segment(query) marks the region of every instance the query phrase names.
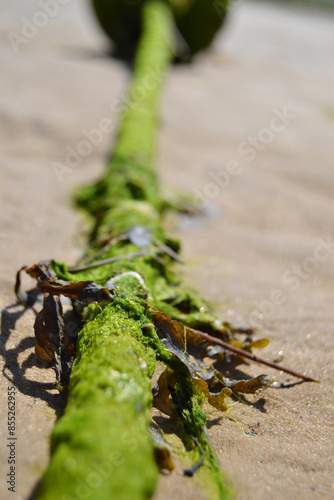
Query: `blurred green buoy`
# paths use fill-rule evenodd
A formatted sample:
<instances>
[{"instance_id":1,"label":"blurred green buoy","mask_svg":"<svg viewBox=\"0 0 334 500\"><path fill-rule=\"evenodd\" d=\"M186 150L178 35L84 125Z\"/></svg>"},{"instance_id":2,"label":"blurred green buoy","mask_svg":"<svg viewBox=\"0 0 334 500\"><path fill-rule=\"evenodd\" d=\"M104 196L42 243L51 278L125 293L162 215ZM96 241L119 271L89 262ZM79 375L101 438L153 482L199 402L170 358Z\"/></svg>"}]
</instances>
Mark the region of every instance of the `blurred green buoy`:
<instances>
[{"instance_id":1,"label":"blurred green buoy","mask_svg":"<svg viewBox=\"0 0 334 500\"><path fill-rule=\"evenodd\" d=\"M225 21L228 7L228 0L165 0L172 8L176 28L181 36L181 48L177 53L190 57L196 53L209 47L214 37ZM99 23L107 35L114 43L118 53L124 56L132 56L139 38L141 29L141 11L145 0L92 0L93 8Z\"/></svg>"}]
</instances>

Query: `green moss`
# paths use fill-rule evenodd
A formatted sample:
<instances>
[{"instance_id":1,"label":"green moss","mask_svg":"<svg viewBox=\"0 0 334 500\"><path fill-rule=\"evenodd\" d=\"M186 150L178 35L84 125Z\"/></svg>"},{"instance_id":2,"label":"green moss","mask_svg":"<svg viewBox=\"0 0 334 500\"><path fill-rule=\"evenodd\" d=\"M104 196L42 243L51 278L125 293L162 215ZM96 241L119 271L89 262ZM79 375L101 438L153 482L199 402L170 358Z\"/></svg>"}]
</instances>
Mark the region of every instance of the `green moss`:
<instances>
[{"instance_id":1,"label":"green moss","mask_svg":"<svg viewBox=\"0 0 334 500\"><path fill-rule=\"evenodd\" d=\"M144 360L148 367L147 377L152 376L156 359L164 363L177 373L179 382L176 389L176 396L179 401L178 406L183 409L181 417L183 428L182 438L187 447L193 448L195 442L200 446L193 449L192 456L194 462L201 457L200 450L204 451L206 474L202 472L203 480L211 484L211 498L228 498L228 492L222 481L221 471L207 435L205 414L199 406L203 397L193 383L185 366L162 345L154 328L140 328L151 321L151 314L147 307L147 290L149 290L153 307L163 310L173 317L191 325L205 323L206 328L218 320L207 311L207 306L194 291L177 287L171 287L168 279L150 258L143 257L133 262L123 262L88 270L74 276L78 279L92 279L102 284L112 275L116 275L119 270L125 273L129 271L140 273L145 281L145 288L135 276L125 274L118 280L113 303L104 307L102 311L100 305L91 305L87 308L94 320L87 322L79 337L78 351L71 379L70 395L76 401L75 406L79 407L78 398L81 393L90 399L95 387L99 385L106 390L105 377L97 378L96 374L94 384L87 383L86 363L82 364L82 356L90 359L91 370L103 358L110 355L110 343L108 339L126 335L126 344L130 351L134 350L139 358ZM133 245L124 243L108 250L103 258L124 252L133 251ZM119 357L113 361L116 365L118 370L123 367L123 354L118 352ZM64 276L68 274L64 265L54 265ZM122 392L126 392L126 383L131 388L130 380L125 377ZM148 363L147 351L154 354L154 362ZM191 313L181 312L178 307L195 311ZM130 361L125 371L131 374ZM139 346L146 351L139 353ZM137 342L135 350L132 342Z\"/></svg>"},{"instance_id":2,"label":"green moss","mask_svg":"<svg viewBox=\"0 0 334 500\"><path fill-rule=\"evenodd\" d=\"M153 350L144 346L135 337L140 335L140 329L134 321L119 317L118 312L109 311L113 331L107 332L106 328L98 329L95 320L86 326L80 335L80 352L72 371L69 399L65 415L59 420L53 431L51 449L52 459L40 487L38 497L47 499L72 498L102 499L115 498L123 500L149 498L153 492L156 485L158 471L153 456L153 445L147 431L150 420L151 395L150 380L155 364L155 354ZM128 333L121 336L117 327L123 321ZM110 336L117 332L117 337Z\"/></svg>"},{"instance_id":3,"label":"green moss","mask_svg":"<svg viewBox=\"0 0 334 500\"><path fill-rule=\"evenodd\" d=\"M78 308L85 323L77 341L77 352L70 379L68 403L64 416L56 423L51 440L51 460L35 497L40 500L68 500L76 498L103 500L144 500L152 495L156 484L158 471L153 458L153 444L148 432L152 402L151 381L157 360L163 362L179 375L175 395L178 403L180 419L183 423L183 439L186 445L193 448L194 457L204 453L205 465L202 474L207 476L219 498L226 498L217 462L206 432L205 416L200 407L202 396L195 387L187 370L161 343L154 328L146 326L151 320L150 305L191 326L206 325L207 329L214 328L217 321L209 312L206 305L194 292L175 285L178 280L172 265L173 259L161 251L157 256L157 248L152 239L148 255L131 260L125 258L109 264L77 272L69 272L65 264L56 261L52 265L59 279L70 281L92 280L102 286L112 277L117 278L113 301ZM143 34L138 50L128 102L124 110L114 152L111 158L106 176L95 184L81 191L77 203L91 215L94 224L87 256L99 251L98 260L119 256L138 251L132 243L124 239L101 252L104 243L137 225L149 228L153 236L178 251L179 243L166 237L162 227L163 206L154 169L154 162L157 139L157 111L164 75L172 56L172 17L167 3L161 0L147 0L143 9Z\"/></svg>"},{"instance_id":4,"label":"green moss","mask_svg":"<svg viewBox=\"0 0 334 500\"><path fill-rule=\"evenodd\" d=\"M173 21L169 6L163 1L155 0L146 3L143 8L143 35L139 43L131 85L122 118L114 151L111 158L106 176L95 184L83 190L78 197L78 204L97 218L94 236L95 239L103 238L120 229L122 232L136 224L141 224L159 229L161 225L160 214L162 205L154 167L158 129L158 106L165 74L172 57L173 33ZM117 229L117 221L121 223Z\"/></svg>"}]
</instances>

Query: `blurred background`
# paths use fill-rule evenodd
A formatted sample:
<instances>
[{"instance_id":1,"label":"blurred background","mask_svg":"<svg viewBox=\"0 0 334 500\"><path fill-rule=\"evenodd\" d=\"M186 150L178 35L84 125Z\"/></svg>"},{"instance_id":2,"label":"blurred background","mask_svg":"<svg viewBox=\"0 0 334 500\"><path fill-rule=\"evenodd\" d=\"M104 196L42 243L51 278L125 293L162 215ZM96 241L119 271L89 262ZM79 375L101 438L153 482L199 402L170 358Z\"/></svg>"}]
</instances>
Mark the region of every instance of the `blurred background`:
<instances>
[{"instance_id":1,"label":"blurred background","mask_svg":"<svg viewBox=\"0 0 334 500\"><path fill-rule=\"evenodd\" d=\"M184 217L168 221L169 229L183 240L184 280L202 291L202 295L210 300L221 319L255 326L259 337L268 336L272 342L262 355L322 380L321 386L303 384L280 390L280 385L268 390L262 410L249 405L234 410L247 429L253 429L252 438L227 418L209 430L223 468L231 475L240 499L327 498L332 494L330 471L334 448L330 441L333 371L334 183L334 0L270 1L234 0L228 17L209 52L198 53L191 64L177 64L171 69L162 103L158 169L162 184L188 192L208 217ZM21 1L0 0L0 95L1 161L0 180L0 264L3 353L21 382L18 399L19 473L17 498L27 498L48 460L48 438L59 402L52 386L53 374L32 364L23 369L24 362L33 351L32 313L10 315L7 307L14 303L13 286L16 269L51 257L72 265L80 255L84 244L84 222L71 204L76 187L97 178L102 173L115 136L119 111L124 104L130 70L121 60L110 57L110 44L94 17L88 0ZM187 490L172 491L183 478L174 478L174 486L164 476L156 498L187 498ZM0 475L2 490L8 493L5 482L6 461L2 453ZM7 379L1 379L1 398L6 396ZM0 431L5 433L5 415L0 413ZM257 366L248 367L249 375L261 372ZM278 374L279 384L293 382Z\"/></svg>"}]
</instances>

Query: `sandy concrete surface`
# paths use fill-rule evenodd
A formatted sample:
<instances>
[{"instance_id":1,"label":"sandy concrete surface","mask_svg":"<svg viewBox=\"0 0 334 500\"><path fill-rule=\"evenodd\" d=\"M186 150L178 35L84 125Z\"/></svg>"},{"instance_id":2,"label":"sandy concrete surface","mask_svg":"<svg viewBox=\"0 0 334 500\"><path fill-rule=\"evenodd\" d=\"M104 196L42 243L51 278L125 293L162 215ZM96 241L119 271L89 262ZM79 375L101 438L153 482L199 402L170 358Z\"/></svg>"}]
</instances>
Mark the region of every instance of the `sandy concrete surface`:
<instances>
[{"instance_id":1,"label":"sandy concrete surface","mask_svg":"<svg viewBox=\"0 0 334 500\"><path fill-rule=\"evenodd\" d=\"M200 56L192 66L175 66L169 79L163 104L159 169L163 182L195 194L198 203L215 217L192 220L185 218L169 223L183 240L183 256L188 262L183 277L212 302L221 319L256 326L256 338L269 337L272 343L260 354L321 380L320 384L295 384L296 379L253 364L239 366L240 374L276 374L276 385L256 398L247 397L248 405L235 404L225 416L209 409L209 431L222 466L234 485L237 500L296 499L325 499L333 497L333 371L334 181L333 158L334 130L334 18L332 13L264 3L237 2L225 30L220 34L210 55ZM33 354L33 313L15 305L13 286L16 269L50 257L74 263L83 245L83 223L71 205L71 196L76 186L100 175L114 135L109 133L59 179L55 171L70 150L80 148L81 141L106 118L117 124L117 112L129 75L122 63L106 57L106 41L92 19L86 2L72 0L60 7L55 17L40 18L41 27L31 31L25 42L8 33L22 34L27 19L31 21L41 9L38 1L24 2L1 0L0 41L1 197L2 207L0 212L1 290L0 305L2 309L0 407L1 457L0 478L2 499L27 499L48 462L48 437L63 402L52 387L53 373L40 367ZM17 473L15 494L7 490L7 387L16 386L16 433ZM162 476L156 499L177 498L205 498L191 478L183 478L180 468L170 476Z\"/></svg>"}]
</instances>

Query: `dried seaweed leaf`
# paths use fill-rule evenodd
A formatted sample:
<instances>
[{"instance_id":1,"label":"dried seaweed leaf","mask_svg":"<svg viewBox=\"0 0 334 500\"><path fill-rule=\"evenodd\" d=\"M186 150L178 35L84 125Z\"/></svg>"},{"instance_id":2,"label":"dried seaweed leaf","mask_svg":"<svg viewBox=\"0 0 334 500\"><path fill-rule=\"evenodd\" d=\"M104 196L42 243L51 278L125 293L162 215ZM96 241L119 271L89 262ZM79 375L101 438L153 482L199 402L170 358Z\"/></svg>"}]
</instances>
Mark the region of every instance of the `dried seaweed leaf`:
<instances>
[{"instance_id":1,"label":"dried seaweed leaf","mask_svg":"<svg viewBox=\"0 0 334 500\"><path fill-rule=\"evenodd\" d=\"M58 282L53 282L38 280L37 285L37 289L42 291L45 293L49 293L53 295L63 295L84 304L88 304L94 302L100 302L106 300L114 300L108 288L101 287L92 281L84 281L74 282L67 284L62 284Z\"/></svg>"},{"instance_id":2,"label":"dried seaweed leaf","mask_svg":"<svg viewBox=\"0 0 334 500\"><path fill-rule=\"evenodd\" d=\"M206 354L206 342L198 336L190 329L161 312L155 312L153 319L154 323L157 329L157 333L161 341L169 351L178 357L188 368L193 375L199 374L203 379L208 380L212 378L215 372L202 361ZM189 359L191 355L196 360L196 364Z\"/></svg>"},{"instance_id":3,"label":"dried seaweed leaf","mask_svg":"<svg viewBox=\"0 0 334 500\"><path fill-rule=\"evenodd\" d=\"M71 340L66 328L64 320L61 302L59 297L48 294L44 295L43 308L37 315L34 327L35 331L35 351L38 357L49 366L55 367L58 385L66 386L69 382L69 378L75 354L75 344Z\"/></svg>"},{"instance_id":4,"label":"dried seaweed leaf","mask_svg":"<svg viewBox=\"0 0 334 500\"><path fill-rule=\"evenodd\" d=\"M167 367L162 373L159 378L157 382L152 390L153 396L153 406L160 410L165 414L173 417L177 416L176 408L171 396L170 388L175 386L177 382L177 378L174 371Z\"/></svg>"},{"instance_id":5,"label":"dried seaweed leaf","mask_svg":"<svg viewBox=\"0 0 334 500\"><path fill-rule=\"evenodd\" d=\"M268 338L263 338L243 345L243 349L250 352L252 348L260 349L264 348L269 345L270 342Z\"/></svg>"},{"instance_id":6,"label":"dried seaweed leaf","mask_svg":"<svg viewBox=\"0 0 334 500\"><path fill-rule=\"evenodd\" d=\"M227 409L225 399L231 395L232 391L227 387L222 386L219 392L212 392L210 389L215 379L215 374L214 370L203 362L203 357L207 355L206 347L206 343L190 329L179 323L170 319L166 314L159 312L154 315L154 323L157 328L157 332L160 339L167 349L179 359L187 368L195 384L206 396L210 404L217 409L224 411ZM173 415L175 411L170 395L170 387L174 387L177 381L176 374L167 368L160 377L154 391L154 405L168 415Z\"/></svg>"},{"instance_id":7,"label":"dried seaweed leaf","mask_svg":"<svg viewBox=\"0 0 334 500\"><path fill-rule=\"evenodd\" d=\"M37 314L34 325L35 339L35 351L37 356L45 363L49 366L52 366L53 357L53 353L56 347L56 339L53 339L52 331L49 332L45 324L45 313L44 308ZM45 295L44 300L44 304L47 299L52 296Z\"/></svg>"},{"instance_id":8,"label":"dried seaweed leaf","mask_svg":"<svg viewBox=\"0 0 334 500\"><path fill-rule=\"evenodd\" d=\"M195 379L194 381L199 388L206 396L210 405L220 411L227 411L227 406L225 402L225 399L232 395L232 391L229 387L222 387L219 392L212 392L207 384L208 383L201 379Z\"/></svg>"},{"instance_id":9,"label":"dried seaweed leaf","mask_svg":"<svg viewBox=\"0 0 334 500\"><path fill-rule=\"evenodd\" d=\"M24 266L17 271L15 284L14 291L17 298L22 304L32 306L34 302L34 300L30 300L29 296L29 292L26 292L22 289L21 276L22 271L26 270L27 268L28 267Z\"/></svg>"},{"instance_id":10,"label":"dried seaweed leaf","mask_svg":"<svg viewBox=\"0 0 334 500\"><path fill-rule=\"evenodd\" d=\"M270 342L268 338L263 338L255 341L247 342L243 342L232 339L229 340L229 344L234 347L238 349L246 351L251 353L253 348L261 349L266 347Z\"/></svg>"},{"instance_id":11,"label":"dried seaweed leaf","mask_svg":"<svg viewBox=\"0 0 334 500\"><path fill-rule=\"evenodd\" d=\"M264 390L269 387L273 384L275 380L274 378L264 374L262 374L254 378L247 380L233 380L224 378L222 379L227 388L230 388L233 392L249 394L253 394L259 391Z\"/></svg>"},{"instance_id":12,"label":"dried seaweed leaf","mask_svg":"<svg viewBox=\"0 0 334 500\"><path fill-rule=\"evenodd\" d=\"M175 465L172 459L171 452L170 448L166 440L165 440L159 427L153 420L149 429L149 432L153 440L154 446L154 451L155 459L161 471L162 470L166 470L171 471L175 469Z\"/></svg>"},{"instance_id":13,"label":"dried seaweed leaf","mask_svg":"<svg viewBox=\"0 0 334 500\"><path fill-rule=\"evenodd\" d=\"M28 268L27 267L21 268L26 270L27 274L29 274L32 278L45 280L56 279L56 274L50 266L54 261L51 259L43 261L42 261Z\"/></svg>"},{"instance_id":14,"label":"dried seaweed leaf","mask_svg":"<svg viewBox=\"0 0 334 500\"><path fill-rule=\"evenodd\" d=\"M60 345L64 327L62 308L59 298L45 293L43 304L43 309L38 314L34 325L36 342L35 350L40 359L45 362L50 366L57 365L58 358L60 358Z\"/></svg>"},{"instance_id":15,"label":"dried seaweed leaf","mask_svg":"<svg viewBox=\"0 0 334 500\"><path fill-rule=\"evenodd\" d=\"M24 271L34 279L38 279L51 280L56 278L56 275L50 266L53 261L51 260L46 260L34 265L30 267L24 266L19 269L16 275L16 280L15 284L14 291L18 300L23 304L27 306L33 306L38 299L39 293L34 289L27 292L22 289L21 276L22 271Z\"/></svg>"},{"instance_id":16,"label":"dried seaweed leaf","mask_svg":"<svg viewBox=\"0 0 334 500\"><path fill-rule=\"evenodd\" d=\"M230 345L237 348L241 350L244 349L244 345L243 342L232 339L229 342ZM223 350L222 353L224 352Z\"/></svg>"}]
</instances>

